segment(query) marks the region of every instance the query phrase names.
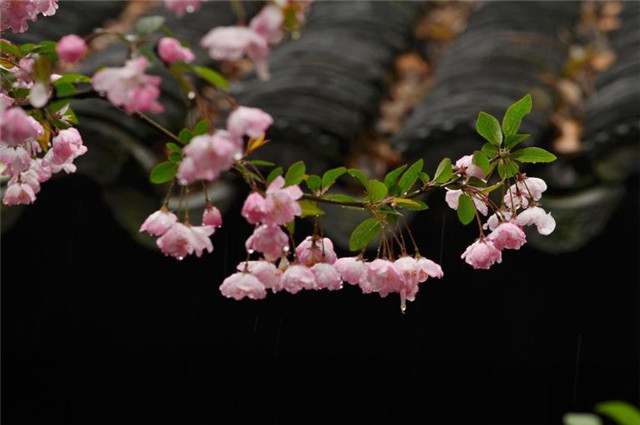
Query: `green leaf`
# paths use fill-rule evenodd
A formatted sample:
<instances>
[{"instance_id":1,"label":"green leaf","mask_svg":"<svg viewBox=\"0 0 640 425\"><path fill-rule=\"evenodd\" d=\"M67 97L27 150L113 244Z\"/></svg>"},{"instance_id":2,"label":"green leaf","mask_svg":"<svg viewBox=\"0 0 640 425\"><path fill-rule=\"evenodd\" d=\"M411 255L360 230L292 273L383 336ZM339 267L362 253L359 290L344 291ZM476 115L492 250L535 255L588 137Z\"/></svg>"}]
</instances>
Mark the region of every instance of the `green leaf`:
<instances>
[{"instance_id":1,"label":"green leaf","mask_svg":"<svg viewBox=\"0 0 640 425\"><path fill-rule=\"evenodd\" d=\"M21 45L20 48L21 53L26 54L24 53L29 53L34 49L38 47L36 44L32 43L25 43Z\"/></svg>"},{"instance_id":2,"label":"green leaf","mask_svg":"<svg viewBox=\"0 0 640 425\"><path fill-rule=\"evenodd\" d=\"M490 143L486 143L482 146L481 150L487 157L491 158L497 155L499 150L500 149L496 146Z\"/></svg>"},{"instance_id":3,"label":"green leaf","mask_svg":"<svg viewBox=\"0 0 640 425\"><path fill-rule=\"evenodd\" d=\"M178 135L178 139L184 144L188 144L193 136L190 130L186 128L185 128L180 131Z\"/></svg>"},{"instance_id":4,"label":"green leaf","mask_svg":"<svg viewBox=\"0 0 640 425\"><path fill-rule=\"evenodd\" d=\"M59 111L65 107L70 104L70 99L58 99L60 100L51 101L48 106L48 107L51 112L55 112Z\"/></svg>"},{"instance_id":5,"label":"green leaf","mask_svg":"<svg viewBox=\"0 0 640 425\"><path fill-rule=\"evenodd\" d=\"M568 413L563 416L563 425L603 425L600 417L594 414L584 413Z\"/></svg>"},{"instance_id":6,"label":"green leaf","mask_svg":"<svg viewBox=\"0 0 640 425\"><path fill-rule=\"evenodd\" d=\"M341 176L347 172L347 169L344 167L340 167L332 169L325 172L322 177L321 182L321 187L326 190L328 188Z\"/></svg>"},{"instance_id":7,"label":"green leaf","mask_svg":"<svg viewBox=\"0 0 640 425\"><path fill-rule=\"evenodd\" d=\"M523 118L532 111L532 99L530 94L526 94L523 98L508 107L502 122L502 126L505 135L515 135L519 129Z\"/></svg>"},{"instance_id":8,"label":"green leaf","mask_svg":"<svg viewBox=\"0 0 640 425\"><path fill-rule=\"evenodd\" d=\"M65 113L64 116L65 119L72 124L77 125L78 123L78 119L73 109L69 108L68 108Z\"/></svg>"},{"instance_id":9,"label":"green leaf","mask_svg":"<svg viewBox=\"0 0 640 425\"><path fill-rule=\"evenodd\" d=\"M179 163L182 161L183 157L183 156L181 153L173 152L169 154L169 161L175 163Z\"/></svg>"},{"instance_id":10,"label":"green leaf","mask_svg":"<svg viewBox=\"0 0 640 425\"><path fill-rule=\"evenodd\" d=\"M621 425L640 425L640 411L634 406L628 403L621 401L608 401L596 404L595 411L600 414L607 416L613 419Z\"/></svg>"},{"instance_id":11,"label":"green leaf","mask_svg":"<svg viewBox=\"0 0 640 425\"><path fill-rule=\"evenodd\" d=\"M198 122L195 126L192 132L194 137L195 136L202 135L208 133L210 128L211 123L209 119L203 119Z\"/></svg>"},{"instance_id":12,"label":"green leaf","mask_svg":"<svg viewBox=\"0 0 640 425\"><path fill-rule=\"evenodd\" d=\"M274 181L275 179L283 174L283 168L281 167L277 167L270 172L267 177L267 183L270 183Z\"/></svg>"},{"instance_id":13,"label":"green leaf","mask_svg":"<svg viewBox=\"0 0 640 425\"><path fill-rule=\"evenodd\" d=\"M487 183L484 181L474 176L472 176L467 180L466 184L470 186L481 188L483 188L487 187Z\"/></svg>"},{"instance_id":14,"label":"green leaf","mask_svg":"<svg viewBox=\"0 0 640 425\"><path fill-rule=\"evenodd\" d=\"M208 82L214 86L224 89L228 89L230 88L229 84L225 78L218 72L210 68L203 66L192 66L195 73Z\"/></svg>"},{"instance_id":15,"label":"green leaf","mask_svg":"<svg viewBox=\"0 0 640 425\"><path fill-rule=\"evenodd\" d=\"M350 236L349 245L349 249L352 251L358 251L366 247L379 232L381 227L377 218L370 218L365 220L356 227Z\"/></svg>"},{"instance_id":16,"label":"green leaf","mask_svg":"<svg viewBox=\"0 0 640 425\"><path fill-rule=\"evenodd\" d=\"M491 193L492 192L497 189L503 185L503 182L501 181L493 185L482 189L482 193L487 194Z\"/></svg>"},{"instance_id":17,"label":"green leaf","mask_svg":"<svg viewBox=\"0 0 640 425\"><path fill-rule=\"evenodd\" d=\"M420 211L428 209L428 205L422 201L415 199L401 198L391 198L389 201L396 204L398 208L403 208L409 210L416 211Z\"/></svg>"},{"instance_id":18,"label":"green leaf","mask_svg":"<svg viewBox=\"0 0 640 425\"><path fill-rule=\"evenodd\" d=\"M509 178L515 176L519 169L518 165L515 162L508 160L504 161L500 161L498 165L498 173L501 179Z\"/></svg>"},{"instance_id":19,"label":"green leaf","mask_svg":"<svg viewBox=\"0 0 640 425\"><path fill-rule=\"evenodd\" d=\"M383 183L377 180L370 180L369 183L368 190L369 196L369 200L373 203L379 202L387 196L388 191L387 186Z\"/></svg>"},{"instance_id":20,"label":"green leaf","mask_svg":"<svg viewBox=\"0 0 640 425\"><path fill-rule=\"evenodd\" d=\"M430 182L430 177L427 173L423 172L420 172L419 175L420 180L425 184Z\"/></svg>"},{"instance_id":21,"label":"green leaf","mask_svg":"<svg viewBox=\"0 0 640 425\"><path fill-rule=\"evenodd\" d=\"M263 166L270 167L276 165L272 162L263 160L250 160L252 161L247 161L248 164L251 164L255 166Z\"/></svg>"},{"instance_id":22,"label":"green leaf","mask_svg":"<svg viewBox=\"0 0 640 425\"><path fill-rule=\"evenodd\" d=\"M348 170L348 174L355 178L359 180L366 190L367 189L368 189L369 180L368 179L359 169L352 168Z\"/></svg>"},{"instance_id":23,"label":"green leaf","mask_svg":"<svg viewBox=\"0 0 640 425\"><path fill-rule=\"evenodd\" d=\"M13 44L6 40L0 40L0 52L9 54L9 55L13 56L18 59L22 57L19 47Z\"/></svg>"},{"instance_id":24,"label":"green leaf","mask_svg":"<svg viewBox=\"0 0 640 425\"><path fill-rule=\"evenodd\" d=\"M407 167L409 165L405 164L404 164L391 171L385 176L384 181L385 185L390 189L395 183L398 178Z\"/></svg>"},{"instance_id":25,"label":"green leaf","mask_svg":"<svg viewBox=\"0 0 640 425\"><path fill-rule=\"evenodd\" d=\"M512 158L521 162L528 163L545 163L552 162L558 158L551 153L541 148L533 147L527 147L511 153Z\"/></svg>"},{"instance_id":26,"label":"green leaf","mask_svg":"<svg viewBox=\"0 0 640 425\"><path fill-rule=\"evenodd\" d=\"M137 32L142 35L151 33L161 28L164 24L165 18L161 16L150 16L141 18L137 23L135 27Z\"/></svg>"},{"instance_id":27,"label":"green leaf","mask_svg":"<svg viewBox=\"0 0 640 425\"><path fill-rule=\"evenodd\" d=\"M51 122L54 126L62 130L67 129L71 127L72 126L64 121L57 119L53 119Z\"/></svg>"},{"instance_id":28,"label":"green leaf","mask_svg":"<svg viewBox=\"0 0 640 425\"><path fill-rule=\"evenodd\" d=\"M508 149L510 149L514 147L525 140L529 137L530 137L530 134L515 134L513 135L507 135L505 139L504 147Z\"/></svg>"},{"instance_id":29,"label":"green leaf","mask_svg":"<svg viewBox=\"0 0 640 425\"><path fill-rule=\"evenodd\" d=\"M323 194L323 199L331 200L341 202L349 202L356 203L360 202L359 200L344 194L325 194L324 196Z\"/></svg>"},{"instance_id":30,"label":"green leaf","mask_svg":"<svg viewBox=\"0 0 640 425\"><path fill-rule=\"evenodd\" d=\"M178 169L178 165L174 163L168 162L162 162L155 167L151 172L150 176L150 180L152 183L159 184L165 183L174 179Z\"/></svg>"},{"instance_id":31,"label":"green leaf","mask_svg":"<svg viewBox=\"0 0 640 425\"><path fill-rule=\"evenodd\" d=\"M407 171L403 174L398 183L401 193L404 193L411 189L411 188L415 183L418 179L419 174L422 170L424 162L422 159L420 159L411 165Z\"/></svg>"},{"instance_id":32,"label":"green leaf","mask_svg":"<svg viewBox=\"0 0 640 425\"><path fill-rule=\"evenodd\" d=\"M474 219L475 215L475 206L470 196L466 194L462 194L459 198L457 213L459 219L462 224L465 225L469 224Z\"/></svg>"},{"instance_id":33,"label":"green leaf","mask_svg":"<svg viewBox=\"0 0 640 425\"><path fill-rule=\"evenodd\" d=\"M306 169L304 162L298 161L290 166L287 171L285 177L285 186L297 185L302 182Z\"/></svg>"},{"instance_id":34,"label":"green leaf","mask_svg":"<svg viewBox=\"0 0 640 425\"><path fill-rule=\"evenodd\" d=\"M450 158L444 158L440 163L437 168L436 173L435 171L434 181L438 183L443 183L447 181L451 178L452 172L452 166Z\"/></svg>"},{"instance_id":35,"label":"green leaf","mask_svg":"<svg viewBox=\"0 0 640 425\"><path fill-rule=\"evenodd\" d=\"M91 82L91 78L85 75L76 73L72 73L70 74L66 74L64 75L53 83L54 87L56 87L61 84L70 83L87 83Z\"/></svg>"},{"instance_id":36,"label":"green leaf","mask_svg":"<svg viewBox=\"0 0 640 425\"><path fill-rule=\"evenodd\" d=\"M306 179L306 184L309 189L314 193L320 190L322 184L322 180L319 176L315 175L309 175Z\"/></svg>"},{"instance_id":37,"label":"green leaf","mask_svg":"<svg viewBox=\"0 0 640 425\"><path fill-rule=\"evenodd\" d=\"M171 152L178 153L182 154L182 148L176 144L169 142L171 143L167 143L166 146Z\"/></svg>"},{"instance_id":38,"label":"green leaf","mask_svg":"<svg viewBox=\"0 0 640 425\"><path fill-rule=\"evenodd\" d=\"M501 130L500 125L497 119L491 115L484 112L480 112L477 119L476 125L477 133L494 145L499 146L503 139L502 131Z\"/></svg>"},{"instance_id":39,"label":"green leaf","mask_svg":"<svg viewBox=\"0 0 640 425\"><path fill-rule=\"evenodd\" d=\"M67 97L72 95L75 94L76 90L73 84L67 83L62 83L64 84L59 84L55 86L56 95L59 97Z\"/></svg>"},{"instance_id":40,"label":"green leaf","mask_svg":"<svg viewBox=\"0 0 640 425\"><path fill-rule=\"evenodd\" d=\"M473 155L472 162L472 163L480 168L481 168L485 175L486 175L490 168L490 164L487 155L480 151L475 151Z\"/></svg>"},{"instance_id":41,"label":"green leaf","mask_svg":"<svg viewBox=\"0 0 640 425\"><path fill-rule=\"evenodd\" d=\"M324 211L318 207L315 201L304 200L300 200L299 202L302 212L301 217L303 218L307 216L315 216L324 215L326 211Z\"/></svg>"}]
</instances>

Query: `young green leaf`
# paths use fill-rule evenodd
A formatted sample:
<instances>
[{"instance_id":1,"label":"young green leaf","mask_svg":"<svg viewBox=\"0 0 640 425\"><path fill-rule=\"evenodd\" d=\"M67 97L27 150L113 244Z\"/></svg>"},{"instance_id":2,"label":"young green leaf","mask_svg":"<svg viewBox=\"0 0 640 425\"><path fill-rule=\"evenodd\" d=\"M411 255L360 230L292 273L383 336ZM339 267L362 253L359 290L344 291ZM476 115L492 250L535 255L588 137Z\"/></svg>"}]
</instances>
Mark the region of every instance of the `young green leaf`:
<instances>
[{"instance_id":1,"label":"young green leaf","mask_svg":"<svg viewBox=\"0 0 640 425\"><path fill-rule=\"evenodd\" d=\"M398 208L403 208L409 210L416 211L420 211L428 209L428 205L421 201L416 199L400 198L391 198L389 201L396 204Z\"/></svg>"},{"instance_id":2,"label":"young green leaf","mask_svg":"<svg viewBox=\"0 0 640 425\"><path fill-rule=\"evenodd\" d=\"M498 172L500 179L504 179L513 177L517 173L519 169L518 165L515 162L508 160L498 162Z\"/></svg>"},{"instance_id":3,"label":"young green leaf","mask_svg":"<svg viewBox=\"0 0 640 425\"><path fill-rule=\"evenodd\" d=\"M462 224L465 225L469 224L474 219L475 215L475 206L470 196L466 194L462 194L459 199L457 213L459 219Z\"/></svg>"},{"instance_id":4,"label":"young green leaf","mask_svg":"<svg viewBox=\"0 0 640 425\"><path fill-rule=\"evenodd\" d=\"M419 175L420 180L424 183L426 184L430 182L430 177L427 173L423 172L420 172Z\"/></svg>"},{"instance_id":5,"label":"young green leaf","mask_svg":"<svg viewBox=\"0 0 640 425\"><path fill-rule=\"evenodd\" d=\"M600 414L611 418L621 425L640 425L640 410L629 403L621 401L608 401L596 404L595 411Z\"/></svg>"},{"instance_id":6,"label":"young green leaf","mask_svg":"<svg viewBox=\"0 0 640 425\"><path fill-rule=\"evenodd\" d=\"M210 128L211 123L209 119L203 119L198 122L195 126L192 132L194 137L195 136L202 135L208 133Z\"/></svg>"},{"instance_id":7,"label":"young green leaf","mask_svg":"<svg viewBox=\"0 0 640 425\"><path fill-rule=\"evenodd\" d=\"M178 135L178 139L185 145L189 143L192 137L192 133L189 129L185 128L180 131Z\"/></svg>"},{"instance_id":8,"label":"young green leaf","mask_svg":"<svg viewBox=\"0 0 640 425\"><path fill-rule=\"evenodd\" d=\"M320 190L322 184L322 180L319 176L315 175L309 175L306 179L306 184L308 187L312 192L316 192Z\"/></svg>"},{"instance_id":9,"label":"young green leaf","mask_svg":"<svg viewBox=\"0 0 640 425\"><path fill-rule=\"evenodd\" d=\"M434 181L438 183L443 183L447 181L451 178L452 172L452 166L450 158L444 158L438 166L434 177Z\"/></svg>"},{"instance_id":10,"label":"young green leaf","mask_svg":"<svg viewBox=\"0 0 640 425\"><path fill-rule=\"evenodd\" d=\"M541 148L533 147L527 147L511 153L512 158L521 162L528 163L545 163L552 162L558 158L551 153Z\"/></svg>"},{"instance_id":11,"label":"young green leaf","mask_svg":"<svg viewBox=\"0 0 640 425\"><path fill-rule=\"evenodd\" d=\"M369 180L368 179L360 170L353 168L352 168L348 170L348 174L357 179L358 179L365 188L366 189L368 189Z\"/></svg>"},{"instance_id":12,"label":"young green leaf","mask_svg":"<svg viewBox=\"0 0 640 425\"><path fill-rule=\"evenodd\" d=\"M56 95L59 97L67 97L76 93L76 90L73 84L68 83L64 83L55 86Z\"/></svg>"},{"instance_id":13,"label":"young green leaf","mask_svg":"<svg viewBox=\"0 0 640 425\"><path fill-rule=\"evenodd\" d=\"M315 216L324 215L326 212L320 209L315 201L303 200L297 201L300 205L302 213L301 216L303 218L309 216Z\"/></svg>"},{"instance_id":14,"label":"young green leaf","mask_svg":"<svg viewBox=\"0 0 640 425\"><path fill-rule=\"evenodd\" d=\"M53 86L56 87L59 85L67 83L86 83L91 82L91 78L85 75L76 73L64 74L61 78L60 78L53 82Z\"/></svg>"},{"instance_id":15,"label":"young green leaf","mask_svg":"<svg viewBox=\"0 0 640 425\"><path fill-rule=\"evenodd\" d=\"M422 170L424 162L422 159L420 159L410 166L407 171L403 174L398 183L401 193L403 193L411 189L411 188L415 183L418 179L419 174Z\"/></svg>"},{"instance_id":16,"label":"young green leaf","mask_svg":"<svg viewBox=\"0 0 640 425\"><path fill-rule=\"evenodd\" d=\"M512 135L507 135L505 139L504 146L506 149L510 149L514 147L525 140L529 137L530 137L530 134L514 134Z\"/></svg>"},{"instance_id":17,"label":"young green leaf","mask_svg":"<svg viewBox=\"0 0 640 425\"><path fill-rule=\"evenodd\" d=\"M490 143L486 143L482 146L481 150L487 157L491 158L497 155L499 150L500 149L496 146Z\"/></svg>"},{"instance_id":18,"label":"young green leaf","mask_svg":"<svg viewBox=\"0 0 640 425\"><path fill-rule=\"evenodd\" d=\"M8 54L15 57L16 59L20 59L21 57L21 53L19 47L13 44L6 40L0 40L0 51Z\"/></svg>"},{"instance_id":19,"label":"young green leaf","mask_svg":"<svg viewBox=\"0 0 640 425\"><path fill-rule=\"evenodd\" d=\"M497 119L491 115L484 112L480 112L477 119L476 125L477 133L484 138L489 142L499 147L503 139L502 131L501 130L500 125Z\"/></svg>"},{"instance_id":20,"label":"young green leaf","mask_svg":"<svg viewBox=\"0 0 640 425\"><path fill-rule=\"evenodd\" d=\"M306 169L304 162L298 161L291 165L287 171L285 177L285 186L297 185L302 182Z\"/></svg>"},{"instance_id":21,"label":"young green leaf","mask_svg":"<svg viewBox=\"0 0 640 425\"><path fill-rule=\"evenodd\" d=\"M352 251L358 251L366 247L379 232L381 227L377 218L370 218L365 220L356 227L350 236L349 245L349 249Z\"/></svg>"},{"instance_id":22,"label":"young green leaf","mask_svg":"<svg viewBox=\"0 0 640 425\"><path fill-rule=\"evenodd\" d=\"M487 183L485 181L473 176L467 180L466 184L470 186L481 188L483 188L487 187Z\"/></svg>"},{"instance_id":23,"label":"young green leaf","mask_svg":"<svg viewBox=\"0 0 640 425\"><path fill-rule=\"evenodd\" d=\"M179 163L182 161L183 157L183 156L181 153L173 152L169 154L169 161L175 163Z\"/></svg>"},{"instance_id":24,"label":"young green leaf","mask_svg":"<svg viewBox=\"0 0 640 425\"><path fill-rule=\"evenodd\" d=\"M252 161L247 161L248 164L251 164L255 166L263 166L270 167L276 165L272 162L263 160L250 160Z\"/></svg>"},{"instance_id":25,"label":"young green leaf","mask_svg":"<svg viewBox=\"0 0 640 425\"><path fill-rule=\"evenodd\" d=\"M368 188L369 198L372 203L376 203L379 202L387 196L388 191L387 186L383 183L377 180L370 180Z\"/></svg>"},{"instance_id":26,"label":"young green leaf","mask_svg":"<svg viewBox=\"0 0 640 425\"><path fill-rule=\"evenodd\" d=\"M267 183L270 183L274 181L275 179L283 174L283 168L281 167L277 167L270 172L267 177Z\"/></svg>"},{"instance_id":27,"label":"young green leaf","mask_svg":"<svg viewBox=\"0 0 640 425\"><path fill-rule=\"evenodd\" d=\"M390 189L395 183L398 178L407 167L409 165L405 164L404 164L391 171L385 176L384 180L384 184Z\"/></svg>"},{"instance_id":28,"label":"young green leaf","mask_svg":"<svg viewBox=\"0 0 640 425\"><path fill-rule=\"evenodd\" d=\"M221 74L214 70L204 66L192 66L195 73L208 82L214 86L224 89L228 89L230 88L229 84L226 80Z\"/></svg>"},{"instance_id":29,"label":"young green leaf","mask_svg":"<svg viewBox=\"0 0 640 425\"><path fill-rule=\"evenodd\" d=\"M490 168L490 164L487 155L480 151L475 151L472 158L472 163L480 168L484 172L485 176L488 172Z\"/></svg>"},{"instance_id":30,"label":"young green leaf","mask_svg":"<svg viewBox=\"0 0 640 425\"><path fill-rule=\"evenodd\" d=\"M321 182L321 187L326 190L328 188L341 176L347 172L347 169L344 167L340 167L332 169L325 172L322 177Z\"/></svg>"},{"instance_id":31,"label":"young green leaf","mask_svg":"<svg viewBox=\"0 0 640 425\"><path fill-rule=\"evenodd\" d=\"M60 100L51 101L48 106L49 110L53 112L55 112L59 111L70 104L70 99L58 99Z\"/></svg>"},{"instance_id":32,"label":"young green leaf","mask_svg":"<svg viewBox=\"0 0 640 425\"><path fill-rule=\"evenodd\" d=\"M523 118L532 111L532 99L530 94L528 94L516 102L508 107L503 119L502 126L505 135L515 135L519 129Z\"/></svg>"},{"instance_id":33,"label":"young green leaf","mask_svg":"<svg viewBox=\"0 0 640 425\"><path fill-rule=\"evenodd\" d=\"M147 16L149 17L144 17L139 20L136 24L136 30L139 34L143 35L145 34L149 34L161 28L164 24L165 18L161 16Z\"/></svg>"},{"instance_id":34,"label":"young green leaf","mask_svg":"<svg viewBox=\"0 0 640 425\"><path fill-rule=\"evenodd\" d=\"M357 203L361 202L359 200L344 194L324 194L322 199L325 199L340 202Z\"/></svg>"},{"instance_id":35,"label":"young green leaf","mask_svg":"<svg viewBox=\"0 0 640 425\"><path fill-rule=\"evenodd\" d=\"M174 179L178 169L178 165L176 163L168 162L162 162L155 167L151 172L150 176L150 180L152 183L159 184L165 183Z\"/></svg>"}]
</instances>

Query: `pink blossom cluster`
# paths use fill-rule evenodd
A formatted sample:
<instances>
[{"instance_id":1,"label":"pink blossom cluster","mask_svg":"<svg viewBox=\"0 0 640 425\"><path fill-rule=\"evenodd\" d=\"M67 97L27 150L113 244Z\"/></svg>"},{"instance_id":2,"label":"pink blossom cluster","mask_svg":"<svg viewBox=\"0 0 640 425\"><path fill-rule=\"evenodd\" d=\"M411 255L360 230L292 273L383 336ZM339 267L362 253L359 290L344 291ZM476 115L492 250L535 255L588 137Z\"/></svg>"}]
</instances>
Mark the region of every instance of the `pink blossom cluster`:
<instances>
[{"instance_id":1,"label":"pink blossom cluster","mask_svg":"<svg viewBox=\"0 0 640 425\"><path fill-rule=\"evenodd\" d=\"M46 154L38 139L45 135L45 131L41 123L29 115L21 107L10 107L10 99L3 95L0 107L0 175L9 177L8 185L3 195L2 202L7 205L29 204L35 201L36 195L40 190L40 184L50 179L52 175L61 171L72 173L76 171L76 167L73 161L79 156L83 155L87 150L78 131L73 127L57 131L50 141L46 140ZM64 114L64 110L57 113Z\"/></svg>"},{"instance_id":2,"label":"pink blossom cluster","mask_svg":"<svg viewBox=\"0 0 640 425\"><path fill-rule=\"evenodd\" d=\"M208 32L202 39L200 44L203 48L207 49L210 57L215 60L237 61L246 56L254 62L258 76L262 79L270 79L267 61L270 52L271 46L280 42L284 38L283 26L287 8L294 6L299 12L295 15L300 22L304 20L303 6L306 6L312 2L278 1L266 5L250 22L248 26L239 26L217 27Z\"/></svg>"},{"instance_id":3,"label":"pink blossom cluster","mask_svg":"<svg viewBox=\"0 0 640 425\"><path fill-rule=\"evenodd\" d=\"M200 7L201 0L164 0L165 7L176 14L176 16L181 17L186 13L192 13L198 10Z\"/></svg>"},{"instance_id":4,"label":"pink blossom cluster","mask_svg":"<svg viewBox=\"0 0 640 425\"><path fill-rule=\"evenodd\" d=\"M210 253L214 250L210 237L222 223L222 218L219 210L211 205L207 205L203 214L201 226L193 226L188 221L180 222L175 214L165 207L151 214L142 225L139 231L146 232L150 235L158 237L156 244L165 255L181 260L194 253L199 258L205 250Z\"/></svg>"},{"instance_id":5,"label":"pink blossom cluster","mask_svg":"<svg viewBox=\"0 0 640 425\"><path fill-rule=\"evenodd\" d=\"M39 14L46 16L51 16L55 14L58 7L57 0L0 0L0 31L11 29L13 33L20 33L25 32L28 28L28 21L35 22Z\"/></svg>"}]
</instances>

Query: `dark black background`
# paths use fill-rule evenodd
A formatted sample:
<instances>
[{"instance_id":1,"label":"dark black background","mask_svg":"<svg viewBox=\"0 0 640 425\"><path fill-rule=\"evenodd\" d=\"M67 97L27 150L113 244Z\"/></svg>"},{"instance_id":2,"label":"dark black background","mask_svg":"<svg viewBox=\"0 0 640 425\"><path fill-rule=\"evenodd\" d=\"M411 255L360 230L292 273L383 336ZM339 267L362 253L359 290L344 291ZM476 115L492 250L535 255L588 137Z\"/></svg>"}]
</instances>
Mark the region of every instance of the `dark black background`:
<instances>
[{"instance_id":1,"label":"dark black background","mask_svg":"<svg viewBox=\"0 0 640 425\"><path fill-rule=\"evenodd\" d=\"M413 223L425 254L444 264L445 279L427 281L405 316L400 313L398 299L361 295L356 288L347 287L341 291L269 295L266 300L237 302L223 298L216 288L232 265L242 258L244 238L251 229L230 217L214 237L214 254L178 262L136 245L103 206L99 187L80 176L49 181L18 223L2 237L2 414L4 423L229 423L233 422L504 423L559 423L566 411L592 411L595 402L616 399L638 403L639 191L637 176L628 184L629 194L603 234L575 254L547 255L527 247L505 255L503 264L488 272L474 271L457 257L474 236L471 230L461 230L452 213L442 214L436 206ZM582 345L577 366L577 345Z\"/></svg>"}]
</instances>

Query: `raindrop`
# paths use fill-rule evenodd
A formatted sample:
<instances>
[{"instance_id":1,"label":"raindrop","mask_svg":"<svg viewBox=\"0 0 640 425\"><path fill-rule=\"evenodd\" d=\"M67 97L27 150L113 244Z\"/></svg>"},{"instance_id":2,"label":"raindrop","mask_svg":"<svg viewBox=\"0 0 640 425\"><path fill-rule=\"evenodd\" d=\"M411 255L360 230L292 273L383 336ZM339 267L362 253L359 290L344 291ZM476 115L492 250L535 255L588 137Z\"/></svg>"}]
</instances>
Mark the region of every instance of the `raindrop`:
<instances>
[{"instance_id":1,"label":"raindrop","mask_svg":"<svg viewBox=\"0 0 640 425\"><path fill-rule=\"evenodd\" d=\"M255 251L256 250L250 249L248 251L249 254L253 254Z\"/></svg>"},{"instance_id":2,"label":"raindrop","mask_svg":"<svg viewBox=\"0 0 640 425\"><path fill-rule=\"evenodd\" d=\"M178 260L181 261L185 258L183 257L177 257Z\"/></svg>"},{"instance_id":3,"label":"raindrop","mask_svg":"<svg viewBox=\"0 0 640 425\"><path fill-rule=\"evenodd\" d=\"M195 11L195 7L192 5L187 5L185 9L187 13L193 13Z\"/></svg>"},{"instance_id":4,"label":"raindrop","mask_svg":"<svg viewBox=\"0 0 640 425\"><path fill-rule=\"evenodd\" d=\"M284 252L288 252L290 248L288 247L290 246L285 246L283 249Z\"/></svg>"},{"instance_id":5,"label":"raindrop","mask_svg":"<svg viewBox=\"0 0 640 425\"><path fill-rule=\"evenodd\" d=\"M237 153L234 155L234 159L237 160L243 159L241 158L243 157L242 153Z\"/></svg>"},{"instance_id":6,"label":"raindrop","mask_svg":"<svg viewBox=\"0 0 640 425\"><path fill-rule=\"evenodd\" d=\"M188 99L192 100L196 98L196 93L192 91L189 91L187 95Z\"/></svg>"},{"instance_id":7,"label":"raindrop","mask_svg":"<svg viewBox=\"0 0 640 425\"><path fill-rule=\"evenodd\" d=\"M126 35L125 37L126 41L131 42L135 42L137 39L138 38L134 35Z\"/></svg>"}]
</instances>

